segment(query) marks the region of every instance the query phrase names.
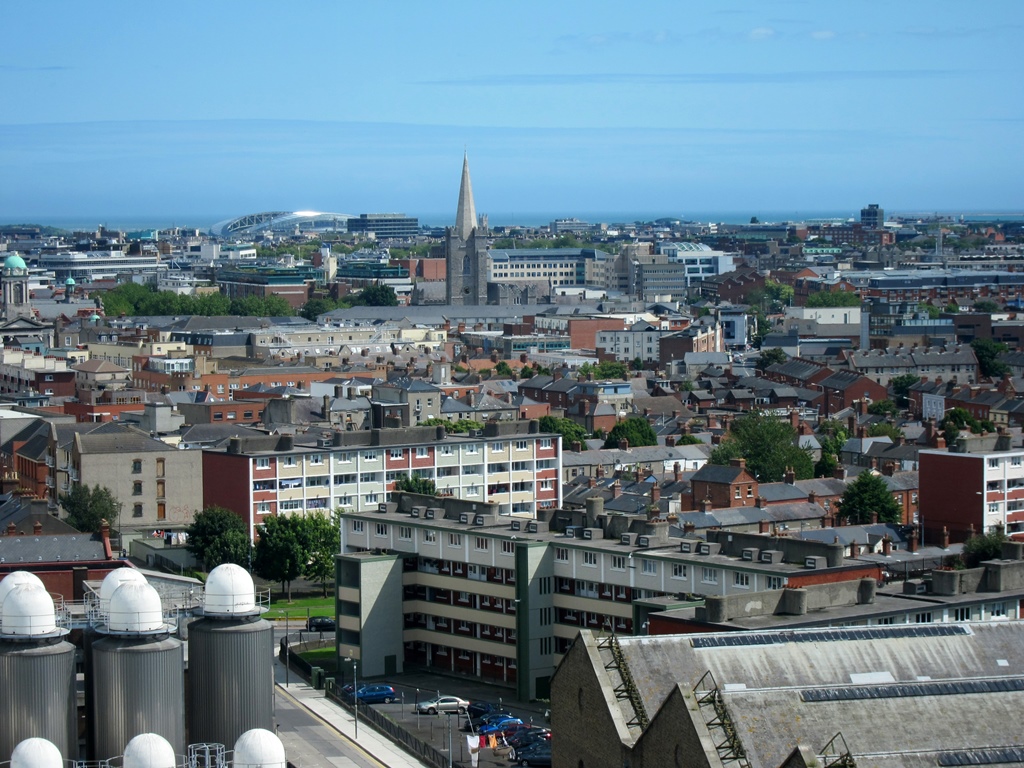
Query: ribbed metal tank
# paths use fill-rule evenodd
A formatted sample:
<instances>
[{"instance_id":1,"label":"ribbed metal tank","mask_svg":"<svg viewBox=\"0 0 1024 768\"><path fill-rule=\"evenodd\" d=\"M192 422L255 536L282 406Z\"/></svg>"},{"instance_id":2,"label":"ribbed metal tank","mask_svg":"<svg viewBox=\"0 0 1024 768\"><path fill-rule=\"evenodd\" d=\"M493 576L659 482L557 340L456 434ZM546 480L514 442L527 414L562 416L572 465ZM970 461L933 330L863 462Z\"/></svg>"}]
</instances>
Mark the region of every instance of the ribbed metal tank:
<instances>
[{"instance_id":1,"label":"ribbed metal tank","mask_svg":"<svg viewBox=\"0 0 1024 768\"><path fill-rule=\"evenodd\" d=\"M273 731L273 629L269 622L258 618L254 620L202 618L189 624L189 717L189 742L194 743L218 743L231 746L244 732L257 728Z\"/></svg>"},{"instance_id":2,"label":"ribbed metal tank","mask_svg":"<svg viewBox=\"0 0 1024 768\"><path fill-rule=\"evenodd\" d=\"M129 741L138 734L155 733L167 740L178 754L185 754L183 646L177 639L163 635L155 638L101 637L92 644L92 690L89 705L92 710L92 759L103 760L122 755Z\"/></svg>"},{"instance_id":3,"label":"ribbed metal tank","mask_svg":"<svg viewBox=\"0 0 1024 768\"><path fill-rule=\"evenodd\" d=\"M67 641L61 641L32 643L0 641L0 689L3 693L4 702L0 709L0 762L9 761L15 747L23 740L34 737L45 738L59 749L64 759L78 759L78 744L76 720L77 704L75 689L75 647Z\"/></svg>"}]
</instances>

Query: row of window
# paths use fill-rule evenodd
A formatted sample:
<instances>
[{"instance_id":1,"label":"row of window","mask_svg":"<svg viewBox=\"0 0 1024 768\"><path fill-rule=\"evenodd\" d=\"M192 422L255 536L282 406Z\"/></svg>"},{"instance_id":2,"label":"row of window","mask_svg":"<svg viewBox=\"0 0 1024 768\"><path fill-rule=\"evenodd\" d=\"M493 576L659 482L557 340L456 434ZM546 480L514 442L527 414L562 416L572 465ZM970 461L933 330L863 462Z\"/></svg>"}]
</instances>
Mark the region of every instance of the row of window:
<instances>
[{"instance_id":1,"label":"row of window","mask_svg":"<svg viewBox=\"0 0 1024 768\"><path fill-rule=\"evenodd\" d=\"M702 566L700 572L701 582L707 584L718 584L724 569ZM629 568L637 568L632 563L632 557L625 555L611 555L610 570L617 571L625 571ZM655 576L659 574L661 562L650 558L637 558L641 572L646 575ZM689 579L689 567L688 563L671 562L665 564L670 570L671 579ZM732 580L733 587L749 588L751 584L750 572L733 571ZM582 555L582 566L598 567L598 552L583 550ZM569 548L555 547L555 558L556 562L569 562ZM784 584L784 578L769 576L767 582L767 589L781 589Z\"/></svg>"},{"instance_id":2,"label":"row of window","mask_svg":"<svg viewBox=\"0 0 1024 768\"><path fill-rule=\"evenodd\" d=\"M363 461L380 461L381 451L372 450L359 452L342 452L331 454L336 463L351 463L358 454ZM389 449L390 459L403 459L407 450L415 450L415 458L429 458L430 447L420 445L414 449ZM298 466L301 457L289 455L277 457L281 466L292 467ZM305 456L306 461L311 465L321 465L325 463L323 454L318 453ZM255 469L269 469L271 465L271 457L256 457L255 462ZM520 440L514 442L514 450L519 451L529 451L530 441ZM454 445L440 445L438 449L441 456L450 456L454 454ZM490 453L503 452L507 449L504 443L499 442L490 444ZM467 444L465 448L465 454L476 454L480 452L480 444ZM552 448L552 438L542 438L538 441L540 448ZM521 464L521 469L528 471L529 467L525 461L512 464ZM554 465L542 467L538 461L537 468L552 468Z\"/></svg>"},{"instance_id":3,"label":"row of window","mask_svg":"<svg viewBox=\"0 0 1024 768\"><path fill-rule=\"evenodd\" d=\"M491 548L492 538L479 536L471 536L475 551L488 552ZM414 531L412 527L399 525L397 537L400 541L414 541ZM448 547L462 547L464 534L456 532L449 532L447 536ZM437 544L437 531L432 529L421 529L421 542ZM375 537L387 537L391 535L391 524L379 522L375 526ZM511 540L499 539L501 554L512 555L515 551L515 542ZM365 520L351 520L351 533L365 533Z\"/></svg>"}]
</instances>

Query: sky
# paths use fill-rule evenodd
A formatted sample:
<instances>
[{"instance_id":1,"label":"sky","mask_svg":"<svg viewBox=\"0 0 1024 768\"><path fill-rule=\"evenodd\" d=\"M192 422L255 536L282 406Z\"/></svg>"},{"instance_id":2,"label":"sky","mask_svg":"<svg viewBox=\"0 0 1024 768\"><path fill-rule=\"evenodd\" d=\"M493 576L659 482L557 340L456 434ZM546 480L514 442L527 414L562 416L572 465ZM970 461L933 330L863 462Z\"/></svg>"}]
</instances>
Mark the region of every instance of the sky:
<instances>
[{"instance_id":1,"label":"sky","mask_svg":"<svg viewBox=\"0 0 1024 768\"><path fill-rule=\"evenodd\" d=\"M463 152L469 157L477 210L496 224L543 223L557 216L710 219L731 214L775 219L820 213L854 215L870 201L889 211L1020 212L1024 207L1022 1L1002 0L966 4L959 0L716 2L420 2L357 3L176 0L172 3L36 0L3 5L0 61L0 223L131 222L204 226L225 218L266 210L314 210L343 213L404 212L436 225L454 220Z\"/></svg>"}]
</instances>

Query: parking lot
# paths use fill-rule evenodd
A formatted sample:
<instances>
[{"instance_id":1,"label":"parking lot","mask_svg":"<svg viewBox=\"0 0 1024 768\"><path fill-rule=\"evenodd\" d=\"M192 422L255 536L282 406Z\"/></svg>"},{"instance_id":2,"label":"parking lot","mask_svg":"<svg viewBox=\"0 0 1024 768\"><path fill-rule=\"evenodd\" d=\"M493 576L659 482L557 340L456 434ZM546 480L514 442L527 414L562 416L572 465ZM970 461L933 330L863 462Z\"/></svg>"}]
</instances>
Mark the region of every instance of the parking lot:
<instances>
[{"instance_id":1,"label":"parking lot","mask_svg":"<svg viewBox=\"0 0 1024 768\"><path fill-rule=\"evenodd\" d=\"M491 686L477 681L423 674L405 674L365 682L392 684L400 700L390 704L360 705L360 710L371 707L385 714L424 741L441 750L447 750L449 716L442 714L433 715L419 714L414 711L417 703L442 695L453 695L471 701L487 701L498 705L526 723L539 727L547 727L547 704L543 702L521 702L515 699L513 689ZM466 716L450 715L453 760L458 764L470 765L467 737L470 733L463 729L467 721ZM507 768L511 764L507 758L496 756L492 750L486 749L479 753L479 766Z\"/></svg>"}]
</instances>

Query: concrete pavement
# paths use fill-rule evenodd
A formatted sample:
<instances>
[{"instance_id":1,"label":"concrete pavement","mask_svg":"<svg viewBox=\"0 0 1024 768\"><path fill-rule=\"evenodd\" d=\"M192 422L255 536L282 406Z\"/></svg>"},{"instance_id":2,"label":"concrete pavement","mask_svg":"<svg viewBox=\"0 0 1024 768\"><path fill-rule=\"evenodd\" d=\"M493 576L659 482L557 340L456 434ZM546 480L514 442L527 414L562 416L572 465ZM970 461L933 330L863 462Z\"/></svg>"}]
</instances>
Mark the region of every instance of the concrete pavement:
<instances>
[{"instance_id":1,"label":"concrete pavement","mask_svg":"<svg viewBox=\"0 0 1024 768\"><path fill-rule=\"evenodd\" d=\"M417 759L360 720L357 737L354 719L349 712L325 698L323 691L316 690L294 673L287 675L283 664L275 657L274 670L276 685L275 721L289 761L300 768L311 768L315 766L333 766L341 768L429 768L426 764ZM311 717L301 717L302 710Z\"/></svg>"}]
</instances>

